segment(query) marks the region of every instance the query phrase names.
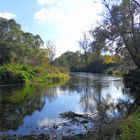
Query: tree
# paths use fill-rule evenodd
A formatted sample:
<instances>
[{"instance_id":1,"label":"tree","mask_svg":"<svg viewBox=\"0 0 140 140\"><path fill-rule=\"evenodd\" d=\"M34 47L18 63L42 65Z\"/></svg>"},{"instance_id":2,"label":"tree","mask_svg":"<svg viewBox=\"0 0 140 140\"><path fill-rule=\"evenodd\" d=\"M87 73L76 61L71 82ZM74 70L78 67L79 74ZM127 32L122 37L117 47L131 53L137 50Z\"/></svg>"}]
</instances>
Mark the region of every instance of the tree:
<instances>
[{"instance_id":1,"label":"tree","mask_svg":"<svg viewBox=\"0 0 140 140\"><path fill-rule=\"evenodd\" d=\"M134 3L140 7L140 3L138 1L134 0L132 0Z\"/></svg>"},{"instance_id":2,"label":"tree","mask_svg":"<svg viewBox=\"0 0 140 140\"><path fill-rule=\"evenodd\" d=\"M55 44L53 42L49 41L46 43L46 50L47 56L51 62L52 60L53 62L53 60L55 56Z\"/></svg>"},{"instance_id":3,"label":"tree","mask_svg":"<svg viewBox=\"0 0 140 140\"><path fill-rule=\"evenodd\" d=\"M80 39L79 44L84 53L85 66L86 65L88 64L88 53L90 45L91 42L88 34L87 33L83 33L83 38Z\"/></svg>"},{"instance_id":4,"label":"tree","mask_svg":"<svg viewBox=\"0 0 140 140\"><path fill-rule=\"evenodd\" d=\"M18 50L17 45L18 47L18 43L17 41L21 39L22 32L21 32L20 28L21 28L19 24L17 24L14 20L10 19L12 20L7 20L3 18L0 18L0 64L2 64L7 63L12 61L12 57L13 59L16 55L16 53Z\"/></svg>"},{"instance_id":5,"label":"tree","mask_svg":"<svg viewBox=\"0 0 140 140\"><path fill-rule=\"evenodd\" d=\"M30 33L25 32L21 30L21 26L14 21L13 19L9 20L2 18L0 18L0 64L2 65L6 63L30 63L30 65L34 61L38 62L38 54L40 54L41 48L43 45L44 44L43 41L39 35L34 35Z\"/></svg>"},{"instance_id":6,"label":"tree","mask_svg":"<svg viewBox=\"0 0 140 140\"><path fill-rule=\"evenodd\" d=\"M70 70L71 71L76 71L82 67L81 57L81 53L78 51L74 52L68 51L64 53L60 56L61 57L56 58L53 63L58 66L64 67Z\"/></svg>"},{"instance_id":7,"label":"tree","mask_svg":"<svg viewBox=\"0 0 140 140\"><path fill-rule=\"evenodd\" d=\"M95 54L97 58L98 57L99 57L101 53L101 50L105 47L106 41L108 34L106 30L104 30L103 26L100 26L94 29L95 30L90 30L89 32L90 34L93 39L92 43L91 44L91 52Z\"/></svg>"},{"instance_id":8,"label":"tree","mask_svg":"<svg viewBox=\"0 0 140 140\"><path fill-rule=\"evenodd\" d=\"M107 11L107 15L104 21L104 26L108 32L108 37L107 39L113 42L116 42L116 51L120 52L124 54L128 52L131 57L131 58L138 68L140 68L140 39L139 41L140 35L140 24L138 18L140 14L139 9L139 7L137 3L136 5L136 1L126 0L122 0L121 3L113 1L113 5L111 2L111 4L105 0L102 0L104 5L106 8L108 12Z\"/></svg>"}]
</instances>

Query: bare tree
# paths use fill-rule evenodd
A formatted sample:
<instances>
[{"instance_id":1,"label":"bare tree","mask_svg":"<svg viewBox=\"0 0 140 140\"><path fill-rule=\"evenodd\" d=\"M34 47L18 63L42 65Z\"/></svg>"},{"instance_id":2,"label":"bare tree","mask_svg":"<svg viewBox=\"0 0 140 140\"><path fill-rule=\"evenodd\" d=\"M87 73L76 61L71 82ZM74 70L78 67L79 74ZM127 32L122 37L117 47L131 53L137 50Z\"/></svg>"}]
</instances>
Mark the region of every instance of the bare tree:
<instances>
[{"instance_id":1,"label":"bare tree","mask_svg":"<svg viewBox=\"0 0 140 140\"><path fill-rule=\"evenodd\" d=\"M55 56L55 44L53 42L49 41L47 41L46 46L47 57L48 57L51 62L54 58Z\"/></svg>"},{"instance_id":2,"label":"bare tree","mask_svg":"<svg viewBox=\"0 0 140 140\"><path fill-rule=\"evenodd\" d=\"M83 38L80 39L79 44L84 53L85 66L86 65L88 64L88 53L91 41L90 42L90 37L89 36L85 31L83 34Z\"/></svg>"}]
</instances>

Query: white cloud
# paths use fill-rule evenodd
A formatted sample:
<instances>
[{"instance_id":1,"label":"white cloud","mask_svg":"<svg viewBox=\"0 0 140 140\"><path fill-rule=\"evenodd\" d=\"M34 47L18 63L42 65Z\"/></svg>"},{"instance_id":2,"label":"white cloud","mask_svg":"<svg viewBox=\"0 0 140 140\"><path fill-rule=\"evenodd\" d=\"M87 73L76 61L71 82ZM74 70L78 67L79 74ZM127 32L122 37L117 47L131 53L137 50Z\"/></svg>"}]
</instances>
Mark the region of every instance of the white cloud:
<instances>
[{"instance_id":1,"label":"white cloud","mask_svg":"<svg viewBox=\"0 0 140 140\"><path fill-rule=\"evenodd\" d=\"M65 17L64 16L60 11L55 8L46 9L48 8L44 9L46 8L42 8L41 10L35 13L34 18L40 21L53 21L58 22L61 18Z\"/></svg>"},{"instance_id":2,"label":"white cloud","mask_svg":"<svg viewBox=\"0 0 140 140\"><path fill-rule=\"evenodd\" d=\"M47 4L51 5L55 3L55 0L39 0L37 1L39 5L43 6L43 5Z\"/></svg>"},{"instance_id":3,"label":"white cloud","mask_svg":"<svg viewBox=\"0 0 140 140\"><path fill-rule=\"evenodd\" d=\"M53 27L56 26L58 27L57 32L61 32L61 35L57 37L59 38L57 40L53 40L57 46L56 51L58 54L59 55L65 51L70 50L70 51L74 51L78 49L78 43L77 43L83 31L87 30L90 25L96 25L97 20L101 19L100 18L98 14L99 13L102 11L102 5L99 3L93 3L93 0L87 0L83 1L79 0L62 0L61 2L55 3L55 5L48 8L43 8L39 11L35 13L34 18L39 21L42 22L44 22L44 25L49 22ZM60 27L57 26L59 25ZM55 30L56 32L56 27Z\"/></svg>"},{"instance_id":4,"label":"white cloud","mask_svg":"<svg viewBox=\"0 0 140 140\"><path fill-rule=\"evenodd\" d=\"M4 12L6 13L0 13L0 17L8 19L8 20L16 17L16 15L8 12Z\"/></svg>"}]
</instances>

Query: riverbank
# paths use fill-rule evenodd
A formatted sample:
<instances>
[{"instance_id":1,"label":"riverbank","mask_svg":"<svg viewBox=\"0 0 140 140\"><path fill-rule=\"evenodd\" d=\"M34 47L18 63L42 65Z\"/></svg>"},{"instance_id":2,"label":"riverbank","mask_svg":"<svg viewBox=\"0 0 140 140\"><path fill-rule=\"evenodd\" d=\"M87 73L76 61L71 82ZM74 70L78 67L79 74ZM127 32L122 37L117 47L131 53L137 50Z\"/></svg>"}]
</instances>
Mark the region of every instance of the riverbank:
<instances>
[{"instance_id":1,"label":"riverbank","mask_svg":"<svg viewBox=\"0 0 140 140\"><path fill-rule=\"evenodd\" d=\"M8 65L0 66L0 85L11 84L21 84L38 83L43 82L52 83L62 81L68 80L69 79L69 75L65 70L53 67L54 66L47 67L49 68L41 67L34 67L22 64L6 64Z\"/></svg>"}]
</instances>

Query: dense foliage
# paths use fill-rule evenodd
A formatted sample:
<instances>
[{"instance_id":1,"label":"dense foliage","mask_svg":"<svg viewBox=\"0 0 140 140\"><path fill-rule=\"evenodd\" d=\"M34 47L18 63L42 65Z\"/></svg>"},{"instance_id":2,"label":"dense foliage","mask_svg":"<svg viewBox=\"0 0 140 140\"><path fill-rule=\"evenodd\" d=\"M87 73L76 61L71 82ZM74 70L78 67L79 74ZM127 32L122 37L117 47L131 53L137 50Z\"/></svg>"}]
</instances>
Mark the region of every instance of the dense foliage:
<instances>
[{"instance_id":1,"label":"dense foliage","mask_svg":"<svg viewBox=\"0 0 140 140\"><path fill-rule=\"evenodd\" d=\"M55 50L54 45L51 41L48 41L45 46L43 41L39 35L34 35L30 33L25 32L22 30L20 25L16 23L13 19L8 20L0 17L0 84L5 84L22 83L35 82L33 81L39 82L44 81L48 81L51 79L66 79L66 71L56 68L50 64L52 61L55 54Z\"/></svg>"},{"instance_id":2,"label":"dense foliage","mask_svg":"<svg viewBox=\"0 0 140 140\"><path fill-rule=\"evenodd\" d=\"M8 20L3 18L0 18L0 63L1 65L9 63L20 63L29 64L33 66L36 65L44 65L46 62L47 64L50 58L51 60L54 55L54 44L49 41L46 43L46 47L43 46L45 46L43 41L39 35L34 35L30 33L26 32L25 32L22 30L20 25L15 22L16 21L12 19Z\"/></svg>"},{"instance_id":3,"label":"dense foliage","mask_svg":"<svg viewBox=\"0 0 140 140\"><path fill-rule=\"evenodd\" d=\"M57 57L53 63L57 66L65 67L66 68L70 71L77 72L84 72L101 73L107 73L113 75L123 75L123 67L122 69L123 62L123 58L117 55L100 55L97 57L96 53L88 52L86 63L85 62L84 54L81 53L77 51L78 52L67 52L63 54L58 58Z\"/></svg>"}]
</instances>

